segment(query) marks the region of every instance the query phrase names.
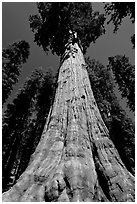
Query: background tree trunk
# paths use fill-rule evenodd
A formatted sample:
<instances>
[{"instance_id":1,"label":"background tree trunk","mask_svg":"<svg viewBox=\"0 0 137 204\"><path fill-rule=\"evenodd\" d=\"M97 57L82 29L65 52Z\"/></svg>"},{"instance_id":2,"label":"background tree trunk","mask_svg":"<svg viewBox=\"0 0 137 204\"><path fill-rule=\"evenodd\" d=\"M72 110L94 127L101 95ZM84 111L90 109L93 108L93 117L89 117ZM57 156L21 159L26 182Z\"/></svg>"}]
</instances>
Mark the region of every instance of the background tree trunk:
<instances>
[{"instance_id":1,"label":"background tree trunk","mask_svg":"<svg viewBox=\"0 0 137 204\"><path fill-rule=\"evenodd\" d=\"M134 178L127 170L122 162L118 153L114 145L110 139L108 131L102 119L100 114L92 92L86 68L86 66L82 52L77 43L68 43L60 66L57 88L53 106L50 111L40 142L31 158L30 163L15 185L8 191L3 194L3 201L16 201L20 202L24 201L31 202L37 201L38 202L62 201L67 202L71 201L76 202L89 201L87 202L98 201L134 201Z\"/></svg>"}]
</instances>

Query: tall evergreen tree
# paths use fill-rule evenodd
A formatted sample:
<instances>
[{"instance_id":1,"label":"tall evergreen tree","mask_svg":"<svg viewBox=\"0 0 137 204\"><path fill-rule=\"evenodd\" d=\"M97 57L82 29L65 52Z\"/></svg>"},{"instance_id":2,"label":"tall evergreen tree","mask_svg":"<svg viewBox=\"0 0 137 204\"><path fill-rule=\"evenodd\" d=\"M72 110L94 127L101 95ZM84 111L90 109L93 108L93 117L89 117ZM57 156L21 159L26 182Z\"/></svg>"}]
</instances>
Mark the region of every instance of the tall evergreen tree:
<instances>
[{"instance_id":1,"label":"tall evergreen tree","mask_svg":"<svg viewBox=\"0 0 137 204\"><path fill-rule=\"evenodd\" d=\"M23 63L25 63L28 58L29 54L29 45L26 41L22 40L23 41L16 42L8 46L8 48L2 50L2 104L5 103L8 97L12 90L14 83L15 85L18 81L18 78L21 72L21 67Z\"/></svg>"},{"instance_id":2,"label":"tall evergreen tree","mask_svg":"<svg viewBox=\"0 0 137 204\"><path fill-rule=\"evenodd\" d=\"M40 139L50 106L54 88L53 85L53 75L49 72L43 73L41 69L36 69L28 79L25 83L23 87L19 92L13 102L8 105L3 118L3 191L7 190L7 189L13 185L27 166L31 155L34 151Z\"/></svg>"},{"instance_id":3,"label":"tall evergreen tree","mask_svg":"<svg viewBox=\"0 0 137 204\"><path fill-rule=\"evenodd\" d=\"M108 67L104 67L102 64L95 60L91 60L90 58L87 58L86 61L88 65L88 69L87 69L89 76L90 81L94 95L103 119L109 130L111 139L112 139L120 155L122 160L129 171L133 174L135 173L135 136L134 129L135 129L134 125L132 121L126 114L126 113L120 106L114 91L115 87L115 82L111 71ZM120 145L123 144L122 146Z\"/></svg>"},{"instance_id":4,"label":"tall evergreen tree","mask_svg":"<svg viewBox=\"0 0 137 204\"><path fill-rule=\"evenodd\" d=\"M109 66L113 71L115 78L116 82L118 83L119 89L121 92L122 97L123 97L127 98L127 102L129 106L129 108L133 111L135 111L135 66L131 65L128 58L125 56L117 55L113 57L109 57Z\"/></svg>"},{"instance_id":5,"label":"tall evergreen tree","mask_svg":"<svg viewBox=\"0 0 137 204\"><path fill-rule=\"evenodd\" d=\"M134 201L134 178L126 168L121 160L119 155L114 145L109 136L109 133L102 119L91 89L90 83L83 54L90 43L95 41L104 31L103 26L104 20L104 16L93 12L91 3L38 3L39 15L31 17L31 26L35 34L35 41L46 50L49 48L54 52L61 56L60 66L56 92L53 105L50 112L40 141L34 153L31 158L28 166L15 185L7 192L3 194L3 201L36 201L41 202L58 201L72 201L74 202L87 201L91 202L96 201Z\"/></svg>"}]
</instances>

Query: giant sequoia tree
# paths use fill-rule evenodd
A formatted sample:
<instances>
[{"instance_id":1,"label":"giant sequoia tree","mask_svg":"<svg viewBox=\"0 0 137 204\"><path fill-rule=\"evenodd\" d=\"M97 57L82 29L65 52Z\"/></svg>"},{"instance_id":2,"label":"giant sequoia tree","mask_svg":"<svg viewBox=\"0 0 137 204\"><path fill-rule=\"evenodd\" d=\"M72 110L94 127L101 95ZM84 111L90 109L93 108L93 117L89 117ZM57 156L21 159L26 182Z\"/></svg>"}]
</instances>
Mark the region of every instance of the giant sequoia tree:
<instances>
[{"instance_id":1,"label":"giant sequoia tree","mask_svg":"<svg viewBox=\"0 0 137 204\"><path fill-rule=\"evenodd\" d=\"M56 92L53 105L51 107L44 129L41 139L34 153L31 158L28 166L15 185L8 191L3 194L3 201L36 201L41 202L58 201L74 201L78 202L83 201L134 201L134 178L124 165L114 145L109 136L109 132L102 119L93 94L90 83L83 54L90 43L95 41L104 31L103 25L104 21L104 16L93 12L91 3L38 3L39 15L32 16L30 19L32 28L35 34L35 40L39 46L41 44L45 51L49 49L61 56L60 61L59 73Z\"/></svg>"}]
</instances>

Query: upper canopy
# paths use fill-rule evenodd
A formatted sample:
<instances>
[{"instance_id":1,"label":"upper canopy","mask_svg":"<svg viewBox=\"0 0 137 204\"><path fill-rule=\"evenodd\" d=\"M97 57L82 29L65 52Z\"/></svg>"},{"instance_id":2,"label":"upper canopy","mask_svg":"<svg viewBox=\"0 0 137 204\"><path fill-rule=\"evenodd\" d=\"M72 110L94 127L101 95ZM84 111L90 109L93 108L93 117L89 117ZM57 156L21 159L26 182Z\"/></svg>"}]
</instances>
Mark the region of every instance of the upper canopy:
<instances>
[{"instance_id":1,"label":"upper canopy","mask_svg":"<svg viewBox=\"0 0 137 204\"><path fill-rule=\"evenodd\" d=\"M99 36L103 34L105 30L103 26L105 18L103 14L100 15L99 12L94 12L92 8L92 3L88 2L81 2L83 3L77 2L58 2L48 3L40 2L42 3L37 3L38 11L39 13L30 17L30 26L35 34L35 41L38 45L43 47L44 51L48 51L50 48L53 53L55 52L58 55L62 55L64 51L64 47L68 40L69 36L69 30L74 31L76 31L80 40L81 41L84 52L86 51L87 47L89 47L90 43L95 41Z\"/></svg>"}]
</instances>

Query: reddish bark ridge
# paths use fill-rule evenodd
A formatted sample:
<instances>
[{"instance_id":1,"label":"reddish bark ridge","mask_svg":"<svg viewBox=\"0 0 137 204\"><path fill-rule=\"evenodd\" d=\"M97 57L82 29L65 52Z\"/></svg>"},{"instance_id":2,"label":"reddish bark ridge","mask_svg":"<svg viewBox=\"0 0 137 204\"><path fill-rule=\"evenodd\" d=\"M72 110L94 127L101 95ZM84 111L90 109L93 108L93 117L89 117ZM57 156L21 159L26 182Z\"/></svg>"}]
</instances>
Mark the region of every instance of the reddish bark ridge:
<instances>
[{"instance_id":1,"label":"reddish bark ridge","mask_svg":"<svg viewBox=\"0 0 137 204\"><path fill-rule=\"evenodd\" d=\"M69 201L78 202L87 201L91 202L98 201L109 201L113 202L118 201L134 201L134 178L121 161L120 157L114 145L110 139L108 131L101 117L100 113L93 95L83 55L78 43L74 41L67 44L65 53L62 57L58 80L58 85L53 105L50 111L40 142L31 158L30 162L26 170L20 177L16 184L8 191L3 194L3 201L34 202L34 201L41 202L71 202Z\"/></svg>"}]
</instances>

